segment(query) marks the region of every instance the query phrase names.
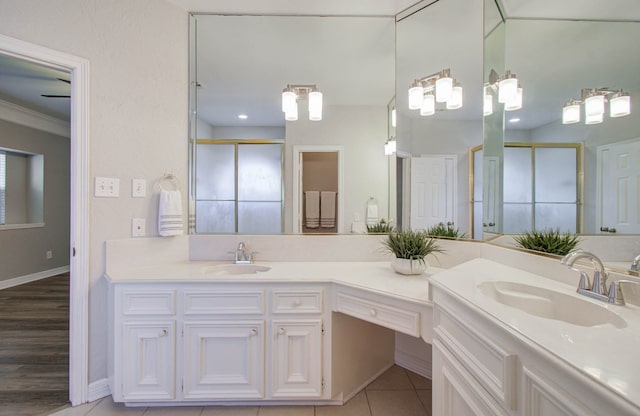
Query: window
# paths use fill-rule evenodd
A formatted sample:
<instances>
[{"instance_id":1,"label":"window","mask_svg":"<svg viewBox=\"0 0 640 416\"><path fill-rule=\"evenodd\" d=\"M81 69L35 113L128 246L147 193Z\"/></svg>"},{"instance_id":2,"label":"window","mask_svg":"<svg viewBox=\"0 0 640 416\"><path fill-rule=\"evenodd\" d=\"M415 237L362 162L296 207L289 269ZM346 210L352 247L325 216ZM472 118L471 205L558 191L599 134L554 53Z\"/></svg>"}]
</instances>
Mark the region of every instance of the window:
<instances>
[{"instance_id":1,"label":"window","mask_svg":"<svg viewBox=\"0 0 640 416\"><path fill-rule=\"evenodd\" d=\"M6 213L6 198L5 193L6 195L6 156L5 152L0 152L0 225L4 225L6 220L5 221L6 216L5 211Z\"/></svg>"},{"instance_id":2,"label":"window","mask_svg":"<svg viewBox=\"0 0 640 416\"><path fill-rule=\"evenodd\" d=\"M21 228L25 226L41 226L44 221L43 215L44 183L44 155L4 148L0 148L0 225L4 228Z\"/></svg>"}]
</instances>

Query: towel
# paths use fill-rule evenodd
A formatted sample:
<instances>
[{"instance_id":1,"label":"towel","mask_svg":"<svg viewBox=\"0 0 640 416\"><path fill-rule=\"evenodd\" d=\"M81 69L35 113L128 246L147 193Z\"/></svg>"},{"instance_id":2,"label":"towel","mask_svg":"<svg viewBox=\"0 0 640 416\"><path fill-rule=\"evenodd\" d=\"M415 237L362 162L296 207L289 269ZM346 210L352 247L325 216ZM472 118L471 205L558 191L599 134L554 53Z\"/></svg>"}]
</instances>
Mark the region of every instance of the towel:
<instances>
[{"instance_id":1,"label":"towel","mask_svg":"<svg viewBox=\"0 0 640 416\"><path fill-rule=\"evenodd\" d=\"M171 190L171 191L162 189L160 193L159 204L158 229L160 236L171 236L183 234L183 226L182 203L181 194L179 190Z\"/></svg>"},{"instance_id":2,"label":"towel","mask_svg":"<svg viewBox=\"0 0 640 416\"><path fill-rule=\"evenodd\" d=\"M320 197L318 191L305 191L305 223L307 228L318 228L320 223Z\"/></svg>"},{"instance_id":3,"label":"towel","mask_svg":"<svg viewBox=\"0 0 640 416\"><path fill-rule=\"evenodd\" d=\"M326 191L322 191L320 197L320 226L323 228L332 228L336 226L335 204L336 192Z\"/></svg>"},{"instance_id":4,"label":"towel","mask_svg":"<svg viewBox=\"0 0 640 416\"><path fill-rule=\"evenodd\" d=\"M369 201L367 205L366 224L369 225L374 225L378 223L378 208L377 203L373 202L374 201Z\"/></svg>"}]
</instances>

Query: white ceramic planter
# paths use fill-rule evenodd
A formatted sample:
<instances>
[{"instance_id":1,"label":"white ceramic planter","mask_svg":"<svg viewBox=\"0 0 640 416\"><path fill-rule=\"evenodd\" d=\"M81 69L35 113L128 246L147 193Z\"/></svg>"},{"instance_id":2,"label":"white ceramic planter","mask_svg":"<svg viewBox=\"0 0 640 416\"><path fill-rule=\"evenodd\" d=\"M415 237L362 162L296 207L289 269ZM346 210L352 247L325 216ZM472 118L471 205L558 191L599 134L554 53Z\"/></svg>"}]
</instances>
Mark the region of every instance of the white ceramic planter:
<instances>
[{"instance_id":1,"label":"white ceramic planter","mask_svg":"<svg viewBox=\"0 0 640 416\"><path fill-rule=\"evenodd\" d=\"M394 271L400 274L407 275L416 275L424 273L428 266L426 260L421 261L417 260L412 260L400 258L395 257L391 261L391 266Z\"/></svg>"}]
</instances>

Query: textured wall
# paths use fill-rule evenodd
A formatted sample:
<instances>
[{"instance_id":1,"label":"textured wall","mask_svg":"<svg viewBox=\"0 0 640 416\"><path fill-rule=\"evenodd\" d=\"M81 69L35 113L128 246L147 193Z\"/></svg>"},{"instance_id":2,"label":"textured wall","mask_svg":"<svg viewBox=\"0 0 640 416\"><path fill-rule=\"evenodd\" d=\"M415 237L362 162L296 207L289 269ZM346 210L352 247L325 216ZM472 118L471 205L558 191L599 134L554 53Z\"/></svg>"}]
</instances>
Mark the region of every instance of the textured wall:
<instances>
[{"instance_id":1,"label":"textured wall","mask_svg":"<svg viewBox=\"0 0 640 416\"><path fill-rule=\"evenodd\" d=\"M113 176L121 179L121 195L118 199L90 198L90 339L89 343L90 367L89 381L95 381L107 377L107 286L102 276L104 271L104 240L130 237L131 217L147 218L147 235L156 235L157 199L153 184L164 172L171 171L187 183L188 27L188 13L165 0L56 0L0 0L0 33L15 38L88 59L90 63L89 167L91 176ZM148 191L145 199L131 199L131 178L147 178Z\"/></svg>"},{"instance_id":2,"label":"textured wall","mask_svg":"<svg viewBox=\"0 0 640 416\"><path fill-rule=\"evenodd\" d=\"M4 230L0 231L0 281L69 265L69 139L59 136L0 120L0 147L40 154L44 155L45 196L44 201L44 219L45 227L39 228ZM52 250L53 258L49 260L45 259L47 250Z\"/></svg>"}]
</instances>

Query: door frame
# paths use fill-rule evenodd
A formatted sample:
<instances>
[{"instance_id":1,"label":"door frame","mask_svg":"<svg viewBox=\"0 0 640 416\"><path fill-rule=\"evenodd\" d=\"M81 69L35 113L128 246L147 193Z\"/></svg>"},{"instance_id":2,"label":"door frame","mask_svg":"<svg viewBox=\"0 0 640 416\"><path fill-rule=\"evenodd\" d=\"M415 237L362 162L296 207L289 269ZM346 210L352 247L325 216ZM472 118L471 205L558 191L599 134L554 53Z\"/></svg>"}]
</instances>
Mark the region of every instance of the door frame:
<instances>
[{"instance_id":1,"label":"door frame","mask_svg":"<svg viewBox=\"0 0 640 416\"><path fill-rule=\"evenodd\" d=\"M89 192L88 141L89 131L89 61L85 59L0 34L0 53L46 66L70 72L71 78L70 162L70 302L69 325L69 399L73 406L88 402L88 376L89 312L88 308L89 266L89 202L88 198Z\"/></svg>"},{"instance_id":2,"label":"door frame","mask_svg":"<svg viewBox=\"0 0 640 416\"><path fill-rule=\"evenodd\" d=\"M303 206L302 173L302 167L301 157L304 152L317 152L338 153L338 172L337 211L337 233L344 233L344 217L343 213L344 209L344 167L343 163L344 159L344 147L337 145L293 145L293 172L292 201L292 228L294 233L302 234L302 213L300 212Z\"/></svg>"}]
</instances>

